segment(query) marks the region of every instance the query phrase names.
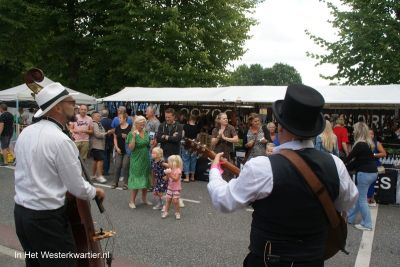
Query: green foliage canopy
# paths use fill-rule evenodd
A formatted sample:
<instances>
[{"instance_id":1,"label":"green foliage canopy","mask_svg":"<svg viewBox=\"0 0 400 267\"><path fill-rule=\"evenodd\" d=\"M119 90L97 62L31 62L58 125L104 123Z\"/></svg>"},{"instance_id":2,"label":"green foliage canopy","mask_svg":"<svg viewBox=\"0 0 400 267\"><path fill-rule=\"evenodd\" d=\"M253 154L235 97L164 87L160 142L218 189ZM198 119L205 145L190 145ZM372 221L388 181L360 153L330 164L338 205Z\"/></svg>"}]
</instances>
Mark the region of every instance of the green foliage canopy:
<instances>
[{"instance_id":1,"label":"green foliage canopy","mask_svg":"<svg viewBox=\"0 0 400 267\"><path fill-rule=\"evenodd\" d=\"M342 10L329 1L324 1L330 9L334 18L331 22L332 26L338 30L339 36L339 40L333 42L329 42L322 38L314 35L307 31L306 32L314 42L326 50L327 54L308 53L309 56L319 61L317 65L328 64L337 64L338 68L337 73L331 76L320 76L326 79L335 80L333 79L343 80L345 84L355 85L376 84L385 84L400 83L400 1L396 0L381 0L377 1L353 0L340 0L341 4L347 8Z\"/></svg>"},{"instance_id":2,"label":"green foliage canopy","mask_svg":"<svg viewBox=\"0 0 400 267\"><path fill-rule=\"evenodd\" d=\"M122 0L104 1L92 0L48 1L0 0L0 88L4 89L20 83L22 74L30 67L39 67L51 78L77 90L103 96L116 92L125 86L152 86L157 87L180 86L215 86L224 82L227 77L227 67L230 61L237 59L244 53L244 42L251 37L248 34L250 27L257 22L247 16L261 0L224 0L216 1L150 0L128 1Z\"/></svg>"},{"instance_id":3,"label":"green foliage canopy","mask_svg":"<svg viewBox=\"0 0 400 267\"><path fill-rule=\"evenodd\" d=\"M275 85L280 86L292 84L301 84L302 82L301 76L295 68L289 65L281 63L276 63L270 68L264 68L259 64L253 64L248 67L247 65L243 64L238 66L231 74L228 84L231 85Z\"/></svg>"}]
</instances>

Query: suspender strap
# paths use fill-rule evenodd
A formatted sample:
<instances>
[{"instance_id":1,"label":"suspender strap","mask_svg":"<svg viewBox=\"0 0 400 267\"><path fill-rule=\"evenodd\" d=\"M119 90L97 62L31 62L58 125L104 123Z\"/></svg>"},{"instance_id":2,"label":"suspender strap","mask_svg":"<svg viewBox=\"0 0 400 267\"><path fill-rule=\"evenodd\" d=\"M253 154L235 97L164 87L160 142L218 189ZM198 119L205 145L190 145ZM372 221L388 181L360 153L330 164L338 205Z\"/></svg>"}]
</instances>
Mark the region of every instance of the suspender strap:
<instances>
[{"instance_id":1,"label":"suspender strap","mask_svg":"<svg viewBox=\"0 0 400 267\"><path fill-rule=\"evenodd\" d=\"M339 225L340 221L339 220L338 214L330 197L325 187L309 166L303 159L302 157L292 150L285 149L280 151L280 154L289 160L293 164L296 169L303 177L314 193L318 198L323 207L325 212L332 227L335 228Z\"/></svg>"}]
</instances>

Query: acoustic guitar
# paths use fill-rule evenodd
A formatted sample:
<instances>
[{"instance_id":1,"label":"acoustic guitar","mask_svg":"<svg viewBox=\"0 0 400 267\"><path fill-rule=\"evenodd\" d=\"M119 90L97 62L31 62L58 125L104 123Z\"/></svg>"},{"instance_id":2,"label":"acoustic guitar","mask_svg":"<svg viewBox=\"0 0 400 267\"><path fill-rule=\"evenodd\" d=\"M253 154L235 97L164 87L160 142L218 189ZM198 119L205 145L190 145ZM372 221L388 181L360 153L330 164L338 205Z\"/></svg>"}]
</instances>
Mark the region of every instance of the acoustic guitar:
<instances>
[{"instance_id":1,"label":"acoustic guitar","mask_svg":"<svg viewBox=\"0 0 400 267\"><path fill-rule=\"evenodd\" d=\"M208 148L207 147L206 145L203 145L198 142L195 141L187 138L184 138L182 142L185 148L193 153L197 153L201 156L205 156L211 160L215 160L216 153ZM240 172L240 169L236 166L224 158L222 156L220 162L222 168L232 173L236 176L238 176Z\"/></svg>"}]
</instances>

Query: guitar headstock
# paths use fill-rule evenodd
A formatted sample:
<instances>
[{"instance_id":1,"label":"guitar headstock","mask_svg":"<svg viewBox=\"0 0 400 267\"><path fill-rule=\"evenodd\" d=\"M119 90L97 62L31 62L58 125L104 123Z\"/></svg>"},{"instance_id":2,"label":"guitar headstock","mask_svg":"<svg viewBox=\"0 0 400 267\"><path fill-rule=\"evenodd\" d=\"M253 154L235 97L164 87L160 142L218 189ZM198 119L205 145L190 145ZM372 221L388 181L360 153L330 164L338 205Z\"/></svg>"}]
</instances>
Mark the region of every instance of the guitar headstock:
<instances>
[{"instance_id":1,"label":"guitar headstock","mask_svg":"<svg viewBox=\"0 0 400 267\"><path fill-rule=\"evenodd\" d=\"M211 159L212 161L215 157L216 153L209 149L207 146L193 140L186 138L184 138L182 142L185 148L185 149L198 154L201 156L205 156Z\"/></svg>"}]
</instances>

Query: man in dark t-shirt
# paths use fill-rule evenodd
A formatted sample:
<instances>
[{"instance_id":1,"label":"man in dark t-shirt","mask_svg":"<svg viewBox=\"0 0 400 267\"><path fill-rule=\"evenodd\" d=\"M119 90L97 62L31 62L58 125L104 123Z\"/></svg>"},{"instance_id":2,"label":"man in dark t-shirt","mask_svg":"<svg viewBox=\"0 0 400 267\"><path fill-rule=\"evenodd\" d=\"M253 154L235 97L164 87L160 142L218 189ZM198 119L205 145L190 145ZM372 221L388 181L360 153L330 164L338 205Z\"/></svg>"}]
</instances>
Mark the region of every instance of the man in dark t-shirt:
<instances>
[{"instance_id":1,"label":"man in dark t-shirt","mask_svg":"<svg viewBox=\"0 0 400 267\"><path fill-rule=\"evenodd\" d=\"M5 165L8 163L7 159L7 155L10 153L14 156L9 148L11 139L13 134L13 115L9 112L7 111L7 107L8 108L6 104L2 103L3 104L0 104L0 139L3 158L3 165Z\"/></svg>"}]
</instances>

